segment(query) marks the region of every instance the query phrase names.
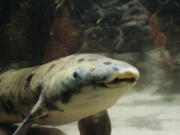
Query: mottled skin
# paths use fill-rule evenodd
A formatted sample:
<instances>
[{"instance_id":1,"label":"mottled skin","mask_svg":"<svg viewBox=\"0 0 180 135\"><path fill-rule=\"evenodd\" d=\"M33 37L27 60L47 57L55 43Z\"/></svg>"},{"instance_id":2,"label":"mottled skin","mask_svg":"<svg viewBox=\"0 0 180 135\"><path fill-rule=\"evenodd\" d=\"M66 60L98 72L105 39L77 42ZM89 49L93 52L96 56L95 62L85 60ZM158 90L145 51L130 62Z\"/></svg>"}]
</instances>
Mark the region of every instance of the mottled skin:
<instances>
[{"instance_id":1,"label":"mottled skin","mask_svg":"<svg viewBox=\"0 0 180 135\"><path fill-rule=\"evenodd\" d=\"M60 59L51 62L43 65L34 67L8 71L0 75L0 123L15 123L22 122L13 135L23 135L33 123L45 125L60 125L79 120L79 126L81 135L87 135L86 125L81 124L85 121L89 121L90 125L99 121L93 121L93 117L97 119L103 115L107 115L105 122L110 123L106 110L106 109L112 106L124 93L129 88L135 84L139 77L138 69L124 62L112 59L104 56L93 54L79 54L77 55L73 55ZM95 130L96 127L89 127L89 129L93 128ZM110 132L110 130L106 129Z\"/></svg>"}]
</instances>

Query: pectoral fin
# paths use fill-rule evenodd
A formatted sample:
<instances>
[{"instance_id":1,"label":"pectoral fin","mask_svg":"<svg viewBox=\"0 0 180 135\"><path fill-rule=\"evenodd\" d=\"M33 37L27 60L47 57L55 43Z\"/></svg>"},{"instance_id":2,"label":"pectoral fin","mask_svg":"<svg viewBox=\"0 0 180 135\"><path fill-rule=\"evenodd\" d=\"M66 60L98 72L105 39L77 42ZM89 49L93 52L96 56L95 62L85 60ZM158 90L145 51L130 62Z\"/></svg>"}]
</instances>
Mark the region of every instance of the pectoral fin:
<instances>
[{"instance_id":1,"label":"pectoral fin","mask_svg":"<svg viewBox=\"0 0 180 135\"><path fill-rule=\"evenodd\" d=\"M25 135L28 130L31 126L38 118L43 116L45 114L45 110L43 105L38 102L34 105L34 106L32 110L28 116L24 119L22 123L21 123L13 134L14 135Z\"/></svg>"}]
</instances>

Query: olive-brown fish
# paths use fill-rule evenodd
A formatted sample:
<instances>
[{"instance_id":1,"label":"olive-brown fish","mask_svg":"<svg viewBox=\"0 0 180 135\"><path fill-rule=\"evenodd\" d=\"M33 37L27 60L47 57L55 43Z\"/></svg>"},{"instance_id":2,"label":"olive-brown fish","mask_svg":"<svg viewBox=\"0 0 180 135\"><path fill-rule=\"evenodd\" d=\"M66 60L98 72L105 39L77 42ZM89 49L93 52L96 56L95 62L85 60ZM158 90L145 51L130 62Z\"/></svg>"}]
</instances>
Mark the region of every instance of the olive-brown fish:
<instances>
[{"instance_id":1,"label":"olive-brown fish","mask_svg":"<svg viewBox=\"0 0 180 135\"><path fill-rule=\"evenodd\" d=\"M24 135L32 124L51 125L60 125L75 121L89 116L105 110L112 106L125 92L135 84L139 77L139 72L135 67L127 63L96 54L76 54L56 60L40 66L8 71L0 75L0 123L16 123L21 122L18 128L13 135Z\"/></svg>"}]
</instances>

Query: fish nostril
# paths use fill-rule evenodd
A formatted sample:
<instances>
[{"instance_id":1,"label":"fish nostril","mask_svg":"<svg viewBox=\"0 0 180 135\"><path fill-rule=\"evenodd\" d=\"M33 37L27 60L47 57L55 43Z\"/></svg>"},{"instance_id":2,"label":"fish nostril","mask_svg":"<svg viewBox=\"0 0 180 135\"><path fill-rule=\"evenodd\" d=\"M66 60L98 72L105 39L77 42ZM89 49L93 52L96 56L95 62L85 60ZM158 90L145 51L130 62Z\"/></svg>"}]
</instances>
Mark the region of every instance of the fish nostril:
<instances>
[{"instance_id":1,"label":"fish nostril","mask_svg":"<svg viewBox=\"0 0 180 135\"><path fill-rule=\"evenodd\" d=\"M109 62L104 62L105 65L111 65L113 63Z\"/></svg>"}]
</instances>

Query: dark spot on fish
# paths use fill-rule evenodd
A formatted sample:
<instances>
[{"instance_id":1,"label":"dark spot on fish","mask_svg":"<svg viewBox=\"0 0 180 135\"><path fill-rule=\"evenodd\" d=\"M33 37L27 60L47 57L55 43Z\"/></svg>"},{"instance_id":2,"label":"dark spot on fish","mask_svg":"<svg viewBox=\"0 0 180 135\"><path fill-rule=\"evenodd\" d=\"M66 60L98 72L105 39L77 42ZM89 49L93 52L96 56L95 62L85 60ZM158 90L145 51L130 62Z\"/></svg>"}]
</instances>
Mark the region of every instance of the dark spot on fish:
<instances>
[{"instance_id":1,"label":"dark spot on fish","mask_svg":"<svg viewBox=\"0 0 180 135\"><path fill-rule=\"evenodd\" d=\"M13 107L12 102L9 100L7 100L7 104L9 109L12 110L14 109L12 109Z\"/></svg>"},{"instance_id":2,"label":"dark spot on fish","mask_svg":"<svg viewBox=\"0 0 180 135\"><path fill-rule=\"evenodd\" d=\"M115 71L119 71L119 68L115 67L113 67L114 72Z\"/></svg>"},{"instance_id":3,"label":"dark spot on fish","mask_svg":"<svg viewBox=\"0 0 180 135\"><path fill-rule=\"evenodd\" d=\"M80 58L79 60L78 58L78 62L80 62L84 61L84 58Z\"/></svg>"},{"instance_id":4,"label":"dark spot on fish","mask_svg":"<svg viewBox=\"0 0 180 135\"><path fill-rule=\"evenodd\" d=\"M74 72L73 75L74 78L78 78L78 76L79 76L77 72Z\"/></svg>"},{"instance_id":5,"label":"dark spot on fish","mask_svg":"<svg viewBox=\"0 0 180 135\"><path fill-rule=\"evenodd\" d=\"M61 99L62 103L64 103L65 104L66 102L67 104L70 99L73 93L69 91L63 91L61 94Z\"/></svg>"},{"instance_id":6,"label":"dark spot on fish","mask_svg":"<svg viewBox=\"0 0 180 135\"><path fill-rule=\"evenodd\" d=\"M37 93L39 96L42 90L42 86L40 84L36 87L36 91L39 93Z\"/></svg>"},{"instance_id":7,"label":"dark spot on fish","mask_svg":"<svg viewBox=\"0 0 180 135\"><path fill-rule=\"evenodd\" d=\"M50 97L50 101L49 98L47 99L46 103L50 110L51 109L56 110L58 109L55 104L57 101L61 101L64 104L69 102L73 94L81 93L80 92L81 84L80 86L78 82L80 81L73 80L69 80L69 82L67 85L65 82L61 82L61 91L58 91Z\"/></svg>"},{"instance_id":8,"label":"dark spot on fish","mask_svg":"<svg viewBox=\"0 0 180 135\"><path fill-rule=\"evenodd\" d=\"M17 113L12 103L9 99L5 100L7 99L3 96L1 96L0 99L0 103L2 106L4 111L9 114L12 113Z\"/></svg>"},{"instance_id":9,"label":"dark spot on fish","mask_svg":"<svg viewBox=\"0 0 180 135\"><path fill-rule=\"evenodd\" d=\"M42 116L40 116L39 119L44 119L48 117L48 114Z\"/></svg>"},{"instance_id":10,"label":"dark spot on fish","mask_svg":"<svg viewBox=\"0 0 180 135\"><path fill-rule=\"evenodd\" d=\"M73 90L67 86L63 81L61 84L64 89L64 91L62 91L60 96L61 98L62 103L67 103L70 99L73 93Z\"/></svg>"},{"instance_id":11,"label":"dark spot on fish","mask_svg":"<svg viewBox=\"0 0 180 135\"><path fill-rule=\"evenodd\" d=\"M28 88L32 79L34 75L35 74L31 74L27 77L26 81L26 85L25 83L24 89Z\"/></svg>"},{"instance_id":12,"label":"dark spot on fish","mask_svg":"<svg viewBox=\"0 0 180 135\"><path fill-rule=\"evenodd\" d=\"M52 64L52 66L51 64L47 71L48 72L54 67L55 67L56 64Z\"/></svg>"},{"instance_id":13,"label":"dark spot on fish","mask_svg":"<svg viewBox=\"0 0 180 135\"><path fill-rule=\"evenodd\" d=\"M80 93L80 87L81 86L77 85L72 88L68 86L70 85L68 85L63 82L61 83L64 90L62 91L60 95L60 100L61 98L62 103L64 103L64 104L69 102L73 94L77 94Z\"/></svg>"},{"instance_id":14,"label":"dark spot on fish","mask_svg":"<svg viewBox=\"0 0 180 135\"><path fill-rule=\"evenodd\" d=\"M89 61L97 61L97 59L89 59Z\"/></svg>"},{"instance_id":15,"label":"dark spot on fish","mask_svg":"<svg viewBox=\"0 0 180 135\"><path fill-rule=\"evenodd\" d=\"M76 70L73 74L73 77L76 79L80 79L81 81L81 77L80 77L78 72Z\"/></svg>"},{"instance_id":16,"label":"dark spot on fish","mask_svg":"<svg viewBox=\"0 0 180 135\"><path fill-rule=\"evenodd\" d=\"M113 63L110 62L104 62L105 65L109 65Z\"/></svg>"},{"instance_id":17,"label":"dark spot on fish","mask_svg":"<svg viewBox=\"0 0 180 135\"><path fill-rule=\"evenodd\" d=\"M11 101L9 100L7 100L7 105L10 111L12 112L16 112L14 109L14 107Z\"/></svg>"}]
</instances>

